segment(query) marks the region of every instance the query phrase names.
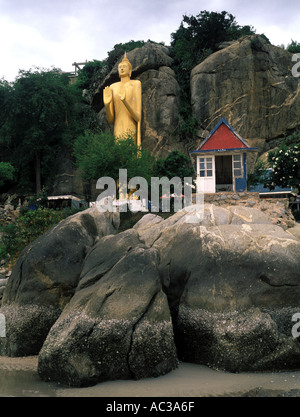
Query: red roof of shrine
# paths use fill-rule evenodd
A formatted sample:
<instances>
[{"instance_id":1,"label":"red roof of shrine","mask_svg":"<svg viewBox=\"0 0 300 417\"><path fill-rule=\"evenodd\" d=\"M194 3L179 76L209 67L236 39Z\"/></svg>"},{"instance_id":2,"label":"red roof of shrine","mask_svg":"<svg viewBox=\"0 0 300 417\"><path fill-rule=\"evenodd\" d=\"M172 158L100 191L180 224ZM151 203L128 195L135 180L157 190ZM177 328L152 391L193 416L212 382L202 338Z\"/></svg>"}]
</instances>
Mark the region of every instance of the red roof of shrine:
<instances>
[{"instance_id":1,"label":"red roof of shrine","mask_svg":"<svg viewBox=\"0 0 300 417\"><path fill-rule=\"evenodd\" d=\"M196 150L191 152L192 153L204 152L215 151L222 151L243 149L248 150L255 150L258 148L250 148L246 141L242 138L223 117L219 122L206 138L199 146Z\"/></svg>"}]
</instances>

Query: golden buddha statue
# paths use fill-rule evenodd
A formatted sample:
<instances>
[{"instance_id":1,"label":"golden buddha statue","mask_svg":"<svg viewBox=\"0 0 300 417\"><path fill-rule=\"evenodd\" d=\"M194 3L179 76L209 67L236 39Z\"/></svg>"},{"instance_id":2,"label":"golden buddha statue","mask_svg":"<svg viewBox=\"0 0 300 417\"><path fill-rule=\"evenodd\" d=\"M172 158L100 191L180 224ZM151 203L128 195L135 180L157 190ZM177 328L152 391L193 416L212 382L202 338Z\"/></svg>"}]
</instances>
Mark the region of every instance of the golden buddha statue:
<instances>
[{"instance_id":1,"label":"golden buddha statue","mask_svg":"<svg viewBox=\"0 0 300 417\"><path fill-rule=\"evenodd\" d=\"M141 117L142 112L141 108L142 98L142 93L141 82L138 80L131 80L132 66L128 59L125 52L124 58L118 66L120 81L113 84L103 90L103 99L106 111L106 116L109 123L114 125L114 135L118 138L123 139L121 138L127 135L132 135L137 146L141 146L141 135L140 131Z\"/></svg>"}]
</instances>

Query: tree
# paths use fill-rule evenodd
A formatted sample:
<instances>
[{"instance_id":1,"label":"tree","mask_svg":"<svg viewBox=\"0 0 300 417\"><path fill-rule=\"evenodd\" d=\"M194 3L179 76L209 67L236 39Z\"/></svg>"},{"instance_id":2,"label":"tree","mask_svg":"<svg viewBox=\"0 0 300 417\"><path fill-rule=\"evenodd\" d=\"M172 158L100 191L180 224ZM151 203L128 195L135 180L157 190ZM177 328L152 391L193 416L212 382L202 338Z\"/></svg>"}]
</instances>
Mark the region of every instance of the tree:
<instances>
[{"instance_id":1,"label":"tree","mask_svg":"<svg viewBox=\"0 0 300 417\"><path fill-rule=\"evenodd\" d=\"M0 125L0 142L4 157L11 162L17 170L19 185L29 189L32 180L35 182L36 194L42 190L42 182L54 173L55 159L65 146L70 146L72 141L71 137L77 134L82 127L75 116L80 112L76 104L82 100L79 90L72 87L67 76L57 69L43 70L37 68L27 71L21 70L14 83L10 85L2 83L0 90L0 98L7 115ZM32 172L36 173L33 179Z\"/></svg>"},{"instance_id":2,"label":"tree","mask_svg":"<svg viewBox=\"0 0 300 417\"><path fill-rule=\"evenodd\" d=\"M146 43L143 41L136 41L130 40L132 41L127 42L123 44L123 43L116 44L112 50L108 52L108 57L106 61L108 72L112 69L120 57L125 53L137 48L141 48Z\"/></svg>"},{"instance_id":3,"label":"tree","mask_svg":"<svg viewBox=\"0 0 300 417\"><path fill-rule=\"evenodd\" d=\"M243 36L256 33L250 25L242 26L238 25L234 16L223 10L221 13L215 12L201 11L196 17L184 15L179 29L171 35L172 40L171 44L175 61L189 67L197 65L208 52L205 51L213 52L217 50L218 46L221 42L235 40Z\"/></svg>"},{"instance_id":4,"label":"tree","mask_svg":"<svg viewBox=\"0 0 300 417\"><path fill-rule=\"evenodd\" d=\"M77 80L75 85L79 88L83 90L89 88L90 85L93 78L98 72L103 70L106 66L105 61L93 60L93 61L86 63L83 68L79 70Z\"/></svg>"},{"instance_id":5,"label":"tree","mask_svg":"<svg viewBox=\"0 0 300 417\"><path fill-rule=\"evenodd\" d=\"M165 176L170 179L174 177L178 177L182 179L185 177L194 177L195 173L190 160L187 156L178 150L174 150L164 159L158 159L154 166L154 175L160 177Z\"/></svg>"},{"instance_id":6,"label":"tree","mask_svg":"<svg viewBox=\"0 0 300 417\"><path fill-rule=\"evenodd\" d=\"M0 162L0 188L8 181L12 181L14 178L14 174L15 170L13 166L10 163L6 162Z\"/></svg>"},{"instance_id":7,"label":"tree","mask_svg":"<svg viewBox=\"0 0 300 417\"><path fill-rule=\"evenodd\" d=\"M296 42L298 41L291 40L291 43L287 46L287 50L292 53L299 53L300 51L300 43Z\"/></svg>"},{"instance_id":8,"label":"tree","mask_svg":"<svg viewBox=\"0 0 300 417\"><path fill-rule=\"evenodd\" d=\"M107 53L108 57L102 60L94 60L85 64L83 68L79 70L77 80L74 86L80 89L89 89L94 78L97 77L98 82L106 77L112 69L121 56L124 55L125 51L128 52L136 48L142 47L146 43L143 41L134 41L132 40L128 42L116 44L112 50Z\"/></svg>"},{"instance_id":9,"label":"tree","mask_svg":"<svg viewBox=\"0 0 300 417\"><path fill-rule=\"evenodd\" d=\"M111 177L116 181L119 177L119 169L127 169L127 173L128 179L139 175L148 181L150 180L154 158L148 151L140 149L136 146L133 139L129 136L122 139L118 140L108 132L104 132L100 131L96 132L86 131L85 134L79 136L76 140L74 146L74 153L77 165L81 173L83 180L89 182L105 176Z\"/></svg>"}]
</instances>

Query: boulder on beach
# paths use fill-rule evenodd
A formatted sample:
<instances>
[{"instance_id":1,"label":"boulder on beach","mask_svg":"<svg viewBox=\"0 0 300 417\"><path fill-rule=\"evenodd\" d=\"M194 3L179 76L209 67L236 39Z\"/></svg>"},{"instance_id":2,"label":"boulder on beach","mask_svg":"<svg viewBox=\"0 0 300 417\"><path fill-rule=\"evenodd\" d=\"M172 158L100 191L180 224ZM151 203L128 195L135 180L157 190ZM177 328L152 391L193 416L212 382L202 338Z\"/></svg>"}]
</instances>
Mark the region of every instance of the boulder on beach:
<instances>
[{"instance_id":1,"label":"boulder on beach","mask_svg":"<svg viewBox=\"0 0 300 417\"><path fill-rule=\"evenodd\" d=\"M38 353L50 329L72 297L76 289L85 257L89 249L103 236L116 232L118 221L114 213L99 213L94 207L69 217L55 226L23 250L14 268L3 293L1 312L6 316L7 330L7 337L0 340L0 351L1 355L16 356L33 355Z\"/></svg>"},{"instance_id":2,"label":"boulder on beach","mask_svg":"<svg viewBox=\"0 0 300 417\"><path fill-rule=\"evenodd\" d=\"M50 379L77 386L88 385L101 381L119 379L137 379L162 375L177 367L177 357L173 334L173 328L166 295L163 293L157 268L158 254L155 249L147 249L141 245L129 250L125 240L121 239L124 243L126 252L119 260L115 258L109 271L97 274L97 282L95 277L78 290L58 320L50 331L39 356L39 373L43 379ZM100 256L113 248L111 239L105 239L98 244L97 250ZM99 270L106 271L106 265L102 269L104 259L99 262Z\"/></svg>"},{"instance_id":3,"label":"boulder on beach","mask_svg":"<svg viewBox=\"0 0 300 417\"><path fill-rule=\"evenodd\" d=\"M300 241L297 226L286 230L273 224L265 212L248 207L218 207L207 203L204 207L191 206L165 219L153 213L146 214L130 229L116 234L113 218L97 214L97 219L104 224L103 229L87 226L95 214L86 211L89 221L74 217L49 232L24 251L9 280L0 312L9 313L6 345L2 342L2 354L39 354L38 370L41 378L77 386L90 385L106 380L153 377L169 372L176 367L178 360L202 364L232 372L295 369L300 367L300 342L292 334L292 316L299 311L300 281ZM43 259L47 261L47 244L71 236L60 251L42 268L43 260L38 261L36 245L43 249ZM30 293L39 303L29 303ZM22 344L21 336L30 335ZM75 266L72 261L76 254L78 261ZM13 311L17 320L12 321ZM24 271L30 270L28 278Z\"/></svg>"}]
</instances>

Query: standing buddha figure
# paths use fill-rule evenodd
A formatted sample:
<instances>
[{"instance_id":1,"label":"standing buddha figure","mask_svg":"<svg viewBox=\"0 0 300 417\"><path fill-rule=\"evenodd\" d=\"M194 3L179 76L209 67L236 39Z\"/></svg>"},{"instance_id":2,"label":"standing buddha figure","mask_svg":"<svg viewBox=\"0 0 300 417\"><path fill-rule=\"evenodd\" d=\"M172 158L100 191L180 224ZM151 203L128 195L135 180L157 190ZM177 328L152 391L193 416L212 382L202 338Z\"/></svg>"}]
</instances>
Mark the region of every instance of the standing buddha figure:
<instances>
[{"instance_id":1,"label":"standing buddha figure","mask_svg":"<svg viewBox=\"0 0 300 417\"><path fill-rule=\"evenodd\" d=\"M118 70L120 81L112 84L103 90L103 99L106 111L106 116L109 123L114 125L114 136L121 139L127 135L131 135L134 139L136 145L141 147L141 134L140 130L142 109L141 110L142 98L142 91L141 82L138 80L131 80L132 66L128 59L125 52L124 58L118 66Z\"/></svg>"}]
</instances>

